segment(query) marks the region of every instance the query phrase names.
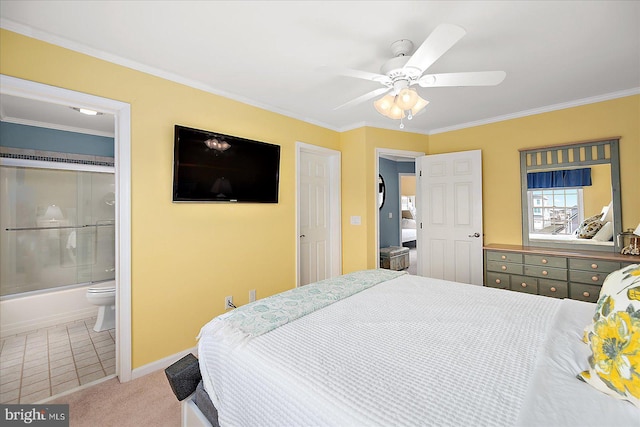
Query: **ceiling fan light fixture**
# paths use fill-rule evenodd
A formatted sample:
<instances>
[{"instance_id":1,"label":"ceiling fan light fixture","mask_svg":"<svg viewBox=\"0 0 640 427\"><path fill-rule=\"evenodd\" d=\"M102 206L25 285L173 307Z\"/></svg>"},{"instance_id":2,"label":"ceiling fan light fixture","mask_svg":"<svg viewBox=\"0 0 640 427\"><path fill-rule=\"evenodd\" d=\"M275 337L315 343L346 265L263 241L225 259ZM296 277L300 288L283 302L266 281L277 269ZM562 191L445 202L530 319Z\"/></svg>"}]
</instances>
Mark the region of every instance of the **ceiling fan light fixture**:
<instances>
[{"instance_id":1,"label":"ceiling fan light fixture","mask_svg":"<svg viewBox=\"0 0 640 427\"><path fill-rule=\"evenodd\" d=\"M374 106L379 113L383 115L388 116L389 113L394 103L394 96L389 94L375 101L374 102Z\"/></svg>"},{"instance_id":2,"label":"ceiling fan light fixture","mask_svg":"<svg viewBox=\"0 0 640 427\"><path fill-rule=\"evenodd\" d=\"M395 103L394 103L391 108L389 112L385 115L388 117L395 120L397 119L401 119L405 117L405 113L403 109L402 109Z\"/></svg>"},{"instance_id":3,"label":"ceiling fan light fixture","mask_svg":"<svg viewBox=\"0 0 640 427\"><path fill-rule=\"evenodd\" d=\"M410 112L411 116L415 116L418 112L425 108L429 103L430 102L420 97L418 97L418 99L414 106L412 107Z\"/></svg>"},{"instance_id":4,"label":"ceiling fan light fixture","mask_svg":"<svg viewBox=\"0 0 640 427\"><path fill-rule=\"evenodd\" d=\"M414 89L410 88L403 88L398 94L396 100L396 105L403 110L411 110L414 106L420 97Z\"/></svg>"}]
</instances>

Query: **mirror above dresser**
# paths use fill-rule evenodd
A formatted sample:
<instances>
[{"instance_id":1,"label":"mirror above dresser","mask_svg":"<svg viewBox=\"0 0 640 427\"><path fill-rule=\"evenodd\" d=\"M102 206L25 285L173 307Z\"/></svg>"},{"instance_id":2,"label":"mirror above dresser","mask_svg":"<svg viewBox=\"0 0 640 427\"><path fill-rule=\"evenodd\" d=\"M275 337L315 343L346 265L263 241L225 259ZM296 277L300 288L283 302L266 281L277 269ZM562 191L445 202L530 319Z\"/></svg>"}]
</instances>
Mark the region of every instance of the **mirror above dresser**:
<instances>
[{"instance_id":1,"label":"mirror above dresser","mask_svg":"<svg viewBox=\"0 0 640 427\"><path fill-rule=\"evenodd\" d=\"M531 246L563 249L612 252L619 253L621 244L616 237L622 232L619 153L619 137L610 138L559 145L539 147L520 150L522 215L522 240L524 246Z\"/></svg>"}]
</instances>

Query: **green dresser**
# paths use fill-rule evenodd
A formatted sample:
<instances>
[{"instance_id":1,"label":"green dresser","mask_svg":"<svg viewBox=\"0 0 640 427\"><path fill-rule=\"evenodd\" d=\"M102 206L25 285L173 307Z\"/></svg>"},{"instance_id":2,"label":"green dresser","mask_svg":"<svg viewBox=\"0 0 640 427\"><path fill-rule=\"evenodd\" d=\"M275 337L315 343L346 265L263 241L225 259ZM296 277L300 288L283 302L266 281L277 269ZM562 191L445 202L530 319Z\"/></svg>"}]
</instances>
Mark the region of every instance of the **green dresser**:
<instances>
[{"instance_id":1,"label":"green dresser","mask_svg":"<svg viewBox=\"0 0 640 427\"><path fill-rule=\"evenodd\" d=\"M529 247L513 245L501 245L494 244L484 246L485 286L559 298L568 298L590 302L597 302L602 283L608 274L627 265L640 262L640 257L621 255L611 252L552 250L554 249Z\"/></svg>"}]
</instances>

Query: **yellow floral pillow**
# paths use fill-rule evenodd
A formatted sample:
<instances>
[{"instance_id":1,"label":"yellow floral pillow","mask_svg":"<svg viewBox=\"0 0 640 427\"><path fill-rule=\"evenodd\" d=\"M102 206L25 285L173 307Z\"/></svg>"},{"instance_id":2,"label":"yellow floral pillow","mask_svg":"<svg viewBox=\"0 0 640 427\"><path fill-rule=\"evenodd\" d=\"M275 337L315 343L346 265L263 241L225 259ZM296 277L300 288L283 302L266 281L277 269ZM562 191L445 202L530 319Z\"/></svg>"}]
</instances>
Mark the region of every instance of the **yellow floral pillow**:
<instances>
[{"instance_id":1,"label":"yellow floral pillow","mask_svg":"<svg viewBox=\"0 0 640 427\"><path fill-rule=\"evenodd\" d=\"M635 264L614 272L607 277L601 291L593 321L585 330L584 341L591 346L592 355L589 359L590 369L578 374L578 378L586 382L598 390L617 398L627 400L640 408L640 265Z\"/></svg>"}]
</instances>

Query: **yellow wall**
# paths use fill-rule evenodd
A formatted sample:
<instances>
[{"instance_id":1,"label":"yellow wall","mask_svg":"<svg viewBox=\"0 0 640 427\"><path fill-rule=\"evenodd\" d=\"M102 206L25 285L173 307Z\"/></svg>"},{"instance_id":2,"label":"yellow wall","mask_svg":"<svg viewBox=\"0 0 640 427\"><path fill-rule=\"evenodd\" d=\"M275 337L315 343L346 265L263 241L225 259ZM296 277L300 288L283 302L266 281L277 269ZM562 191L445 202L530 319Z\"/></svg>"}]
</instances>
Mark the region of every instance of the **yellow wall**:
<instances>
[{"instance_id":1,"label":"yellow wall","mask_svg":"<svg viewBox=\"0 0 640 427\"><path fill-rule=\"evenodd\" d=\"M236 304L247 303L249 289L256 289L260 298L295 286L295 142L299 141L342 151L342 198L343 272L376 267L376 147L435 153L479 149L483 152L484 231L487 243L520 243L520 189L518 148L553 144L621 135L623 220L625 228L640 223L640 201L637 188L638 179L640 96L630 97L431 136L371 128L365 128L339 133L155 77L3 30L0 34L0 73L7 75L131 103L132 221L132 366L136 368L194 346L196 334L204 323L222 311L224 296L233 294ZM282 145L280 202L273 205L171 204L173 129L175 123ZM361 216L361 225L350 225L350 216Z\"/></svg>"},{"instance_id":2,"label":"yellow wall","mask_svg":"<svg viewBox=\"0 0 640 427\"><path fill-rule=\"evenodd\" d=\"M592 185L583 187L583 196L584 216L587 218L600 213L603 207L608 206L612 200L611 183L611 172L610 165L606 164L601 165L594 165L590 166L591 170Z\"/></svg>"},{"instance_id":3,"label":"yellow wall","mask_svg":"<svg viewBox=\"0 0 640 427\"><path fill-rule=\"evenodd\" d=\"M340 149L340 135L335 132L90 57L3 30L0 34L0 70L2 74L131 103L132 283L132 367L139 367L196 345L195 338L201 326L223 310L225 295L233 295L236 305L246 303L250 289L256 289L258 298L295 287L295 142L299 141L333 149ZM172 181L173 129L174 123L273 143L281 146L280 196L278 204L176 204L171 202Z\"/></svg>"},{"instance_id":4,"label":"yellow wall","mask_svg":"<svg viewBox=\"0 0 640 427\"><path fill-rule=\"evenodd\" d=\"M342 168L342 185L341 189L342 201L342 231L343 241L342 245L343 273L356 271L367 267L367 224L368 220L367 209L368 178L365 161L367 153L366 146L366 128L362 128L342 133L340 137ZM361 225L352 225L349 220L353 216L360 216Z\"/></svg>"},{"instance_id":5,"label":"yellow wall","mask_svg":"<svg viewBox=\"0 0 640 427\"><path fill-rule=\"evenodd\" d=\"M400 178L401 196L416 196L416 180L415 176L401 176Z\"/></svg>"},{"instance_id":6,"label":"yellow wall","mask_svg":"<svg viewBox=\"0 0 640 427\"><path fill-rule=\"evenodd\" d=\"M519 149L620 136L622 217L624 229L637 226L640 221L640 199L638 187L638 160L640 156L640 95L627 97L495 123L429 136L430 154L477 149L482 149L483 165L483 214L485 243L522 244L521 222L520 179Z\"/></svg>"}]
</instances>

